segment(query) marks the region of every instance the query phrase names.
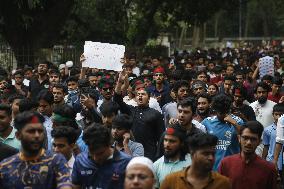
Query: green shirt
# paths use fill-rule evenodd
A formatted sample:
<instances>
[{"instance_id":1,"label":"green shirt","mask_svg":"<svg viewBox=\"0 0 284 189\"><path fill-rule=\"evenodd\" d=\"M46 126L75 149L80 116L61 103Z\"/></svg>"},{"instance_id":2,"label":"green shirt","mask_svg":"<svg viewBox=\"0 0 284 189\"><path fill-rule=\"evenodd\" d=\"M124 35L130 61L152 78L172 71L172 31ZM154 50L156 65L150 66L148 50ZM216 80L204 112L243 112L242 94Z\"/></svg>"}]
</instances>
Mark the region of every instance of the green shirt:
<instances>
[{"instance_id":1,"label":"green shirt","mask_svg":"<svg viewBox=\"0 0 284 189\"><path fill-rule=\"evenodd\" d=\"M20 149L21 147L21 142L16 138L15 134L17 130L13 127L11 128L13 128L11 132L8 137L4 139L0 136L0 142L1 142L8 145L13 147L17 149Z\"/></svg>"}]
</instances>

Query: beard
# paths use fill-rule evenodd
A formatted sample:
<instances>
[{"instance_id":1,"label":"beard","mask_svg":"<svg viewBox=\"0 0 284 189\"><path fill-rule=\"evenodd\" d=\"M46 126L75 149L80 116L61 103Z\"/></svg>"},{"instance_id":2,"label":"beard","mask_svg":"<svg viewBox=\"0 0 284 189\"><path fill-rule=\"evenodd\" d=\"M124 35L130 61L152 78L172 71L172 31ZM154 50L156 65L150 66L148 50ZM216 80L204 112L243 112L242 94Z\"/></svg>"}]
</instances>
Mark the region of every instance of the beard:
<instances>
[{"instance_id":1,"label":"beard","mask_svg":"<svg viewBox=\"0 0 284 189\"><path fill-rule=\"evenodd\" d=\"M258 102L261 104L265 104L267 100L267 98L265 97L260 97L259 99L258 97Z\"/></svg>"},{"instance_id":2,"label":"beard","mask_svg":"<svg viewBox=\"0 0 284 189\"><path fill-rule=\"evenodd\" d=\"M31 142L24 139L22 139L21 142L22 148L31 155L37 155L42 148L43 148L44 144L44 140L36 142L38 145L38 147L36 148L32 148L32 146L34 143L35 142Z\"/></svg>"},{"instance_id":3,"label":"beard","mask_svg":"<svg viewBox=\"0 0 284 189\"><path fill-rule=\"evenodd\" d=\"M180 149L179 149L172 151L168 152L164 151L164 155L166 158L170 158L174 157L178 154L180 153Z\"/></svg>"},{"instance_id":4,"label":"beard","mask_svg":"<svg viewBox=\"0 0 284 189\"><path fill-rule=\"evenodd\" d=\"M197 111L198 115L203 116L205 116L209 114L209 109L206 110L202 112L201 113L198 109Z\"/></svg>"}]
</instances>

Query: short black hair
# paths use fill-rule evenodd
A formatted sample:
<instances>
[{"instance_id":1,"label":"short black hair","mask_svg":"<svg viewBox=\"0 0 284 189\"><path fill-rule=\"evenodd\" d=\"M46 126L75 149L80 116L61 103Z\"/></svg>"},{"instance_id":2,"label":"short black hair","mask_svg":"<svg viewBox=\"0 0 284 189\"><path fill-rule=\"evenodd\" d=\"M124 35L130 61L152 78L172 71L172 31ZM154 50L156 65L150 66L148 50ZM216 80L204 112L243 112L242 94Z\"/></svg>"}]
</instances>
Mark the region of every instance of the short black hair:
<instances>
[{"instance_id":1,"label":"short black hair","mask_svg":"<svg viewBox=\"0 0 284 189\"><path fill-rule=\"evenodd\" d=\"M133 122L132 116L131 118L129 115L125 114L119 114L121 115L116 115L112 122L112 128L122 128L128 130L130 130L132 126Z\"/></svg>"},{"instance_id":2,"label":"short black hair","mask_svg":"<svg viewBox=\"0 0 284 189\"><path fill-rule=\"evenodd\" d=\"M280 85L280 87L283 83L282 79L279 77L274 77L272 81L272 84Z\"/></svg>"},{"instance_id":3,"label":"short black hair","mask_svg":"<svg viewBox=\"0 0 284 189\"><path fill-rule=\"evenodd\" d=\"M78 84L78 79L79 81L78 77L74 76L70 76L66 79L66 83L68 86L68 82L77 82Z\"/></svg>"},{"instance_id":4,"label":"short black hair","mask_svg":"<svg viewBox=\"0 0 284 189\"><path fill-rule=\"evenodd\" d=\"M54 97L52 93L53 92L51 92L48 90L41 90L37 96L37 101L40 102L38 101L42 100L46 101L49 105L52 105L54 102Z\"/></svg>"},{"instance_id":5,"label":"short black hair","mask_svg":"<svg viewBox=\"0 0 284 189\"><path fill-rule=\"evenodd\" d=\"M237 85L239 84L235 85L234 84L232 91L232 95L235 95L235 91L238 90L239 90L241 95L245 100L247 97L247 92L245 88L241 85Z\"/></svg>"},{"instance_id":6,"label":"short black hair","mask_svg":"<svg viewBox=\"0 0 284 189\"><path fill-rule=\"evenodd\" d=\"M54 74L59 76L60 78L60 72L56 69L52 69L49 71L49 75Z\"/></svg>"},{"instance_id":7,"label":"short black hair","mask_svg":"<svg viewBox=\"0 0 284 189\"><path fill-rule=\"evenodd\" d=\"M22 70L18 70L12 75L16 76L14 75L19 75L24 76L24 72Z\"/></svg>"},{"instance_id":8,"label":"short black hair","mask_svg":"<svg viewBox=\"0 0 284 189\"><path fill-rule=\"evenodd\" d=\"M30 111L33 109L38 107L38 103L35 101L34 100L25 98L26 99L22 99L19 103L19 112Z\"/></svg>"},{"instance_id":9,"label":"short black hair","mask_svg":"<svg viewBox=\"0 0 284 189\"><path fill-rule=\"evenodd\" d=\"M205 133L201 132L199 133L197 133L187 138L187 144L190 151L191 155L195 153L198 150L208 147L212 147L217 145L218 139L215 135Z\"/></svg>"},{"instance_id":10,"label":"short black hair","mask_svg":"<svg viewBox=\"0 0 284 189\"><path fill-rule=\"evenodd\" d=\"M257 90L259 87L260 87L267 91L268 93L270 91L270 87L267 83L263 82L259 82L259 84L258 82L255 88L255 94Z\"/></svg>"},{"instance_id":11,"label":"short black hair","mask_svg":"<svg viewBox=\"0 0 284 189\"><path fill-rule=\"evenodd\" d=\"M39 123L43 124L45 120L43 116L37 112L30 111L26 111L24 112L23 112L17 115L14 120L14 125L17 130L20 131L35 117L33 116L36 116L39 122Z\"/></svg>"},{"instance_id":12,"label":"short black hair","mask_svg":"<svg viewBox=\"0 0 284 189\"><path fill-rule=\"evenodd\" d=\"M53 85L52 88L59 88L63 90L64 94L68 93L67 92L67 87L61 83L57 83Z\"/></svg>"},{"instance_id":13,"label":"short black hair","mask_svg":"<svg viewBox=\"0 0 284 189\"><path fill-rule=\"evenodd\" d=\"M14 101L14 100L18 99L22 99L20 100L25 99L25 96L24 96L20 94L16 94L18 93L14 94L8 97L8 101L11 105Z\"/></svg>"},{"instance_id":14,"label":"short black hair","mask_svg":"<svg viewBox=\"0 0 284 189\"><path fill-rule=\"evenodd\" d=\"M256 121L247 121L249 122L245 122L245 124L241 127L240 131L240 135L242 135L243 131L247 128L253 133L258 135L259 139L262 137L263 130L264 130L263 126L260 122Z\"/></svg>"},{"instance_id":15,"label":"short black hair","mask_svg":"<svg viewBox=\"0 0 284 189\"><path fill-rule=\"evenodd\" d=\"M185 80L180 80L176 81L173 87L173 91L175 92L179 92L177 91L182 87L186 87L190 88L189 83Z\"/></svg>"},{"instance_id":16,"label":"short black hair","mask_svg":"<svg viewBox=\"0 0 284 189\"><path fill-rule=\"evenodd\" d=\"M12 112L11 106L6 104L0 104L0 111L5 111L6 113L6 115L11 116Z\"/></svg>"},{"instance_id":17,"label":"short black hair","mask_svg":"<svg viewBox=\"0 0 284 189\"><path fill-rule=\"evenodd\" d=\"M235 76L230 75L226 75L224 78L224 82L226 80L230 80L234 82L235 82L236 79Z\"/></svg>"},{"instance_id":18,"label":"short black hair","mask_svg":"<svg viewBox=\"0 0 284 189\"><path fill-rule=\"evenodd\" d=\"M113 114L116 115L118 114L119 106L116 102L110 101L106 101L108 102L103 102L100 107L101 108L99 108L103 116L112 116Z\"/></svg>"},{"instance_id":19,"label":"short black hair","mask_svg":"<svg viewBox=\"0 0 284 189\"><path fill-rule=\"evenodd\" d=\"M102 147L106 147L111 145L111 134L108 128L102 125L97 123L93 123L84 130L83 135L83 140L88 146L90 151L95 151Z\"/></svg>"},{"instance_id":20,"label":"short black hair","mask_svg":"<svg viewBox=\"0 0 284 189\"><path fill-rule=\"evenodd\" d=\"M186 98L181 101L177 103L177 109L179 106L184 107L191 107L192 112L195 113L196 109L196 103L194 98L190 97Z\"/></svg>"},{"instance_id":21,"label":"short black hair","mask_svg":"<svg viewBox=\"0 0 284 189\"><path fill-rule=\"evenodd\" d=\"M230 111L231 105L231 101L230 97L226 96L228 95L222 94L218 94L220 95L216 95L213 99L212 105L212 109L216 111L216 112L223 113L228 113L229 109Z\"/></svg>"},{"instance_id":22,"label":"short black hair","mask_svg":"<svg viewBox=\"0 0 284 189\"><path fill-rule=\"evenodd\" d=\"M210 104L212 100L211 96L207 93L203 92L205 93L201 93L201 94L197 96L196 100L198 101L199 98L204 98L208 100L209 104Z\"/></svg>"},{"instance_id":23,"label":"short black hair","mask_svg":"<svg viewBox=\"0 0 284 189\"><path fill-rule=\"evenodd\" d=\"M264 75L261 80L263 82L265 80L272 81L273 80L273 76L266 74L268 75Z\"/></svg>"},{"instance_id":24,"label":"short black hair","mask_svg":"<svg viewBox=\"0 0 284 189\"><path fill-rule=\"evenodd\" d=\"M46 64L48 69L49 69L52 63L50 61L44 60L43 61L39 61L37 66L40 64Z\"/></svg>"},{"instance_id":25,"label":"short black hair","mask_svg":"<svg viewBox=\"0 0 284 189\"><path fill-rule=\"evenodd\" d=\"M284 104L280 103L276 104L273 106L273 112L280 112L284 114Z\"/></svg>"},{"instance_id":26,"label":"short black hair","mask_svg":"<svg viewBox=\"0 0 284 189\"><path fill-rule=\"evenodd\" d=\"M74 128L67 126L58 126L60 127L55 127L51 132L51 136L54 138L66 138L68 142L68 144L72 144L76 143L76 142L78 138L78 133Z\"/></svg>"}]
</instances>

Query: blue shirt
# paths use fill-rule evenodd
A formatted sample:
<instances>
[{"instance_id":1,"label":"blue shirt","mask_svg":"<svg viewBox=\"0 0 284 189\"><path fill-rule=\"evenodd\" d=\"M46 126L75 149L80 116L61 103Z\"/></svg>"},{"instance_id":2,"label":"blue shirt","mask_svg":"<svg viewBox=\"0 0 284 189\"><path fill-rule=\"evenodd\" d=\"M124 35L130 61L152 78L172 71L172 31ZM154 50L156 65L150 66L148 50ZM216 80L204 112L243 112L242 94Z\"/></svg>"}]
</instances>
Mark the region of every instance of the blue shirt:
<instances>
[{"instance_id":1,"label":"blue shirt","mask_svg":"<svg viewBox=\"0 0 284 189\"><path fill-rule=\"evenodd\" d=\"M240 152L238 139L237 136L237 132L236 128L232 125L225 122L220 122L216 115L211 117L208 117L203 120L202 124L206 127L207 133L212 134L218 137L218 142L216 148L215 161L214 165L213 170L217 171L217 170L222 159L227 156L235 154ZM242 119L236 116L231 114L231 116L239 125L243 125L244 123Z\"/></svg>"},{"instance_id":2,"label":"blue shirt","mask_svg":"<svg viewBox=\"0 0 284 189\"><path fill-rule=\"evenodd\" d=\"M63 155L57 154L53 154L48 151L42 150L39 158L32 160L26 160L21 152L4 160L0 164L0 183L1 189L22 189L26 188L39 189L59 189L65 186L72 186L69 169L66 160Z\"/></svg>"},{"instance_id":3,"label":"blue shirt","mask_svg":"<svg viewBox=\"0 0 284 189\"><path fill-rule=\"evenodd\" d=\"M263 134L263 145L268 146L269 146L268 153L266 159L268 161L272 161L274 158L274 152L276 141L276 126L274 122L273 124L265 128ZM282 170L283 154L283 147L282 149L279 156L278 161L278 169L281 170Z\"/></svg>"},{"instance_id":4,"label":"blue shirt","mask_svg":"<svg viewBox=\"0 0 284 189\"><path fill-rule=\"evenodd\" d=\"M123 189L124 187L125 170L127 165L131 158L131 157L124 153L116 150L114 150L113 157L105 162L104 164L100 165L96 164L91 158L88 151L80 153L76 158L73 168L72 177L72 181L74 185L78 185L82 188L87 188L118 189Z\"/></svg>"}]
</instances>

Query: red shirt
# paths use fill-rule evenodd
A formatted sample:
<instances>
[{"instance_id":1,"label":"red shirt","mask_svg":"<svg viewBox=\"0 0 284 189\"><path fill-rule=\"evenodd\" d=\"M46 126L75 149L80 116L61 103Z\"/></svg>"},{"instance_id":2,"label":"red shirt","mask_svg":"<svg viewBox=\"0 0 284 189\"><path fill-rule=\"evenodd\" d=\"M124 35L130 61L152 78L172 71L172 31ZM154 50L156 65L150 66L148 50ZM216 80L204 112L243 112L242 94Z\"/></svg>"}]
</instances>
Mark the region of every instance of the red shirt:
<instances>
[{"instance_id":1,"label":"red shirt","mask_svg":"<svg viewBox=\"0 0 284 189\"><path fill-rule=\"evenodd\" d=\"M283 94L277 94L276 96L272 95L272 92L269 92L268 95L268 100L270 100L276 103L279 103L279 101Z\"/></svg>"},{"instance_id":2,"label":"red shirt","mask_svg":"<svg viewBox=\"0 0 284 189\"><path fill-rule=\"evenodd\" d=\"M273 164L262 159L257 155L252 161L247 164L245 163L240 154L236 154L231 156L228 156L222 160L218 170L222 175L226 176L231 179L232 183L233 189L277 189L277 172Z\"/></svg>"}]
</instances>

